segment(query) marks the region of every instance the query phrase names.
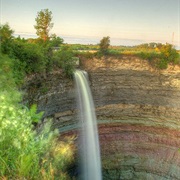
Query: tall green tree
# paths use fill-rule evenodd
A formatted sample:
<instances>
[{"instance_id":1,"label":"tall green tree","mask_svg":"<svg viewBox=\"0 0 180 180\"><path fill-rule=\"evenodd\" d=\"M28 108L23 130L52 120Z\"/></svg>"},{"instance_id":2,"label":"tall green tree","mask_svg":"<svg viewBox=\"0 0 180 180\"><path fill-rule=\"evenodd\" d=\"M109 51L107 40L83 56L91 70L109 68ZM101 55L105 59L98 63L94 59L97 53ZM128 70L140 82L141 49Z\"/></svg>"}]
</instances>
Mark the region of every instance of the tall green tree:
<instances>
[{"instance_id":1,"label":"tall green tree","mask_svg":"<svg viewBox=\"0 0 180 180\"><path fill-rule=\"evenodd\" d=\"M9 24L5 23L7 24L1 25L0 26L0 36L1 42L7 40L8 39L12 39L13 36L12 36L14 32L10 27Z\"/></svg>"},{"instance_id":2,"label":"tall green tree","mask_svg":"<svg viewBox=\"0 0 180 180\"><path fill-rule=\"evenodd\" d=\"M110 38L108 35L107 37L103 37L100 42L99 47L100 45L100 51L104 54L106 54L108 51L108 49L110 45Z\"/></svg>"},{"instance_id":3,"label":"tall green tree","mask_svg":"<svg viewBox=\"0 0 180 180\"><path fill-rule=\"evenodd\" d=\"M3 25L0 25L0 51L3 53L8 54L10 52L11 48L11 47L13 36L14 31L10 28L10 27L7 23Z\"/></svg>"},{"instance_id":4,"label":"tall green tree","mask_svg":"<svg viewBox=\"0 0 180 180\"><path fill-rule=\"evenodd\" d=\"M51 22L52 20L52 12L47 9L45 9L41 10L41 11L37 13L37 16L35 20L36 21L36 25L33 27L36 29L36 33L39 37L41 39L45 42L49 39L49 33L53 26L53 23Z\"/></svg>"}]
</instances>

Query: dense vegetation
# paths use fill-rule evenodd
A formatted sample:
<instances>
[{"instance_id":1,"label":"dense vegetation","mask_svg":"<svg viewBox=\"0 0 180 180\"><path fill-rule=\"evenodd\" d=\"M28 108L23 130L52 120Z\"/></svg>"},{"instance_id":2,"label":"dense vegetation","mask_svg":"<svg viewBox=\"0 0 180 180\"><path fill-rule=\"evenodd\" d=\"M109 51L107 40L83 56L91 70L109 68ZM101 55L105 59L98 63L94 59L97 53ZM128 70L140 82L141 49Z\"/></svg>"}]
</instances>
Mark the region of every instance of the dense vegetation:
<instances>
[{"instance_id":1,"label":"dense vegetation","mask_svg":"<svg viewBox=\"0 0 180 180\"><path fill-rule=\"evenodd\" d=\"M66 143L58 141L58 136L59 132L56 130L52 131L50 122L44 125L41 129L35 130L33 124L35 121L36 123L41 120L42 113L36 113L36 106L34 105L29 109L20 104L21 99L21 95L18 91L16 85L17 78L15 69L16 61L9 58L8 56L0 54L0 113L0 179L67 179L69 178L65 172L68 163L72 161L72 152L71 147L72 141L66 142Z\"/></svg>"},{"instance_id":2,"label":"dense vegetation","mask_svg":"<svg viewBox=\"0 0 180 180\"><path fill-rule=\"evenodd\" d=\"M74 58L74 54L73 50L69 47L67 45L66 49L63 44L63 40L55 35L56 34L51 35L48 40L44 42L45 41L40 38L36 39L28 39L26 40L19 37L17 38L13 37L13 29L12 31L8 24L5 24L0 26L1 49L1 53L4 54L8 55L8 56L16 61L16 68L20 79L24 77L22 76L25 74L39 73L48 71L56 67L58 60L58 67L63 69L65 74L70 78L75 67L76 62ZM61 59L62 54L62 53L66 54L63 59L62 57ZM55 48L59 50L57 52L53 49ZM66 61L65 57L68 57L67 61ZM63 51L62 51L60 47L62 47ZM71 59L73 61L70 63ZM58 56L60 56L59 60Z\"/></svg>"},{"instance_id":3,"label":"dense vegetation","mask_svg":"<svg viewBox=\"0 0 180 180\"><path fill-rule=\"evenodd\" d=\"M91 45L93 46L87 45L78 45L80 44L75 45L71 45L71 48L77 51L77 55L82 56L88 58L100 58L103 56L108 56L117 58L121 58L124 55L136 56L145 60L148 60L151 66L152 65L154 68L159 69L166 69L170 63L175 65L180 63L180 50L179 52L175 49L173 45L166 43L167 44L155 43L151 43L143 44L135 46L110 46L109 37L104 37L100 42L99 46L97 45Z\"/></svg>"},{"instance_id":4,"label":"dense vegetation","mask_svg":"<svg viewBox=\"0 0 180 180\"><path fill-rule=\"evenodd\" d=\"M110 46L110 37L103 37L99 45L70 45L64 44L62 39L54 34L48 35L49 29L42 33L44 31L39 29L37 34L41 33L37 39L23 39L19 37L15 38L13 35L13 31L8 24L0 26L1 52L1 53L6 54L16 62L16 69L19 78L19 82L23 80L23 75L28 74L46 72L58 67L61 68L68 77L72 77L77 61L78 57L84 56L87 58L91 58L95 57L99 58L103 56L111 56L120 57L123 55L134 55L147 60L156 68L161 69L166 69L169 63L178 64L180 59L177 50L170 44L150 43L132 47L116 46ZM43 27L37 24L36 28ZM48 23L52 26L50 22Z\"/></svg>"}]
</instances>

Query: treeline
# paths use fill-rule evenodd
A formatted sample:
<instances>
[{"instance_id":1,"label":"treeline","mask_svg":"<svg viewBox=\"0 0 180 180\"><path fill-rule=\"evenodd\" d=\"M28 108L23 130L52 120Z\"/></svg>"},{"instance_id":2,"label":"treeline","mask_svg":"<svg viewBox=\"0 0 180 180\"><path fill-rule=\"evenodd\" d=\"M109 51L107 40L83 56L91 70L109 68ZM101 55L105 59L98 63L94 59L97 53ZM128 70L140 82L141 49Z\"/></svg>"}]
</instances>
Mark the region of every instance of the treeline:
<instances>
[{"instance_id":1,"label":"treeline","mask_svg":"<svg viewBox=\"0 0 180 180\"><path fill-rule=\"evenodd\" d=\"M74 54L70 47L66 46L63 46L63 39L60 38L55 35L54 34L50 36L48 40L44 42L43 40L39 38L35 39L29 39L19 38L21 37L15 38L13 35L13 31L8 24L5 24L0 26L1 49L1 53L4 54L8 55L10 58L14 60L15 66L16 69L18 74L15 75L19 76L19 80L21 80L23 76L23 75L27 74L38 73L49 71L57 67L62 68L66 74L66 75L70 77L71 76L75 66ZM57 51L54 51L54 47L59 48L61 48Z\"/></svg>"},{"instance_id":2,"label":"treeline","mask_svg":"<svg viewBox=\"0 0 180 180\"><path fill-rule=\"evenodd\" d=\"M145 60L148 60L150 64L153 68L162 69L166 69L170 63L175 65L180 63L180 55L173 45L171 44L166 43L166 44L151 42L153 43L147 43L134 46L114 46L110 45L110 37L106 36L108 37L103 37L99 44L97 45L82 45L78 44L72 45L68 45L74 50L80 51L76 54L85 56L87 58L100 58L103 56L109 56L117 58L121 58L122 55L129 55L136 56Z\"/></svg>"},{"instance_id":3,"label":"treeline","mask_svg":"<svg viewBox=\"0 0 180 180\"><path fill-rule=\"evenodd\" d=\"M28 74L46 72L58 67L63 69L65 74L69 77L71 77L73 73L75 67L76 61L73 51L70 47L63 44L63 39L59 37L55 34L50 34L50 31L53 26L52 19L52 12L47 9L44 9L37 13L36 21L36 25L34 25L38 38L34 39L30 38L26 39L20 37L16 38L13 35L14 32L8 24L0 25L0 53L5 54L15 61L15 66L18 72L19 80L23 74Z\"/></svg>"}]
</instances>

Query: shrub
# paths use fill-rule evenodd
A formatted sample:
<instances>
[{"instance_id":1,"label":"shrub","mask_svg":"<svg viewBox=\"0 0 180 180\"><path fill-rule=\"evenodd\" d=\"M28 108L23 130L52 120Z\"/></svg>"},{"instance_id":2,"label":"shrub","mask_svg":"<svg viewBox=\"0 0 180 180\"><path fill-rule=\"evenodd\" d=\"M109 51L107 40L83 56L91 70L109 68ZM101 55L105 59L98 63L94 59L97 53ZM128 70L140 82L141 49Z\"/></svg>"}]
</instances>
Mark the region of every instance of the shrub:
<instances>
[{"instance_id":1,"label":"shrub","mask_svg":"<svg viewBox=\"0 0 180 180\"><path fill-rule=\"evenodd\" d=\"M159 50L161 54L161 58L166 60L169 64L169 62L176 64L179 63L179 55L176 49L170 44L164 44L166 45L162 45Z\"/></svg>"},{"instance_id":2,"label":"shrub","mask_svg":"<svg viewBox=\"0 0 180 180\"><path fill-rule=\"evenodd\" d=\"M6 55L2 55L0 52L0 60L1 58L0 65L0 84L0 90L4 89L5 90L14 89L16 85L21 85L23 83L24 75L25 75L24 70L24 66L19 60L10 58Z\"/></svg>"},{"instance_id":3,"label":"shrub","mask_svg":"<svg viewBox=\"0 0 180 180\"><path fill-rule=\"evenodd\" d=\"M162 58L160 59L158 59L156 63L156 67L159 69L166 69L168 66L168 61L166 59Z\"/></svg>"},{"instance_id":4,"label":"shrub","mask_svg":"<svg viewBox=\"0 0 180 180\"><path fill-rule=\"evenodd\" d=\"M178 64L180 60L179 57L179 55L176 49L175 50L171 44L166 44L164 45L162 44L157 48L159 52L149 52L151 53L146 52L142 52L137 54L140 58L149 60L149 61L151 64L152 65L159 69L165 69L167 68L169 63Z\"/></svg>"},{"instance_id":5,"label":"shrub","mask_svg":"<svg viewBox=\"0 0 180 180\"><path fill-rule=\"evenodd\" d=\"M0 60L1 58L0 63L0 91L4 90L5 91L10 91L10 90L15 88L16 84L17 77L16 76L13 70L14 66L14 60L9 58L7 55L2 55L0 52Z\"/></svg>"},{"instance_id":6,"label":"shrub","mask_svg":"<svg viewBox=\"0 0 180 180\"><path fill-rule=\"evenodd\" d=\"M112 56L119 57L123 56L121 55L123 54L119 51L115 49L110 49L112 50L109 50L108 54Z\"/></svg>"},{"instance_id":7,"label":"shrub","mask_svg":"<svg viewBox=\"0 0 180 180\"><path fill-rule=\"evenodd\" d=\"M27 74L32 73L41 72L45 70L46 66L46 59L44 55L44 51L42 47L37 44L29 43L27 42L17 41L18 40L14 41L11 53L11 57L15 57L14 58L19 60L20 62L24 64L25 68L25 71Z\"/></svg>"},{"instance_id":8,"label":"shrub","mask_svg":"<svg viewBox=\"0 0 180 180\"><path fill-rule=\"evenodd\" d=\"M48 43L48 46L52 48L57 47L59 47L63 44L64 40L56 35L57 34L52 34Z\"/></svg>"},{"instance_id":9,"label":"shrub","mask_svg":"<svg viewBox=\"0 0 180 180\"><path fill-rule=\"evenodd\" d=\"M63 47L59 50L60 51L54 52L53 61L53 63L54 65L59 67L63 69L65 73L68 77L72 77L73 76L73 72L74 72L77 60L77 58L74 58L74 54L72 50L69 47L65 46Z\"/></svg>"},{"instance_id":10,"label":"shrub","mask_svg":"<svg viewBox=\"0 0 180 180\"><path fill-rule=\"evenodd\" d=\"M154 52L149 52L151 53L145 52L141 52L137 54L137 56L143 59L147 59L148 61L152 61L156 59L157 58L159 58L159 54Z\"/></svg>"}]
</instances>

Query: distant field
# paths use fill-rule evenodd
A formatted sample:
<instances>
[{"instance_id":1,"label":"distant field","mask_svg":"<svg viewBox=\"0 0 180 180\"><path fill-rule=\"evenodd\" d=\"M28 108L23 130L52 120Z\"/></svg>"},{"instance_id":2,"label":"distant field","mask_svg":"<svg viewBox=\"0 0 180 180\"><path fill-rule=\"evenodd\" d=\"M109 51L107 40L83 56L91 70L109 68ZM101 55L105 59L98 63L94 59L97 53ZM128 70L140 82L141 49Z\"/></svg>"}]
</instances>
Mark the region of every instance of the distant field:
<instances>
[{"instance_id":1,"label":"distant field","mask_svg":"<svg viewBox=\"0 0 180 180\"><path fill-rule=\"evenodd\" d=\"M142 52L151 53L158 53L157 49L154 47L147 47L131 46L110 46L109 49L109 53L114 55L117 54L115 55L122 54L128 54L126 55L134 54L138 54ZM99 46L97 45L90 45L74 44L69 44L68 47L69 45L72 49L72 50L84 53L86 52L95 53L99 50Z\"/></svg>"},{"instance_id":2,"label":"distant field","mask_svg":"<svg viewBox=\"0 0 180 180\"><path fill-rule=\"evenodd\" d=\"M151 43L149 44L144 44L136 46L110 46L109 49L109 53L113 55L123 54L126 55L135 55L141 53L146 53L151 54L149 53L159 54L159 51L157 47L159 45L156 43ZM91 45L73 44L67 44L73 49L71 50L77 51L83 53L87 52L92 53L96 53L99 49L99 45ZM177 50L179 54L180 54L180 50Z\"/></svg>"}]
</instances>

